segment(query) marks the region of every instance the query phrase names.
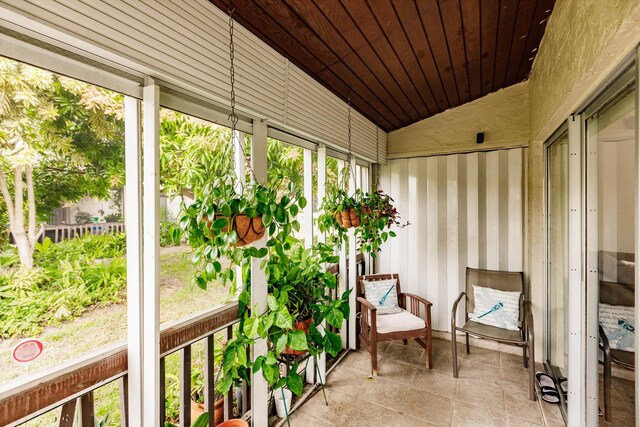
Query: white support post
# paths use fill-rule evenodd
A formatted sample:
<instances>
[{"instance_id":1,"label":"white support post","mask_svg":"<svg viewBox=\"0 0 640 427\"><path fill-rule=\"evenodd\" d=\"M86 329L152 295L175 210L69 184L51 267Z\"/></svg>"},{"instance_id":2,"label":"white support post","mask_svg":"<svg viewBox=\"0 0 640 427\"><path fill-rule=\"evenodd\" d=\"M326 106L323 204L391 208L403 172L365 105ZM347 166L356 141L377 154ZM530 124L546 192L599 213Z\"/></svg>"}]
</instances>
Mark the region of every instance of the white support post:
<instances>
[{"instance_id":1,"label":"white support post","mask_svg":"<svg viewBox=\"0 0 640 427\"><path fill-rule=\"evenodd\" d=\"M640 91L639 87L640 77L640 46L636 46L635 77L636 82L635 97L635 123L636 155L635 167L636 177L636 192L635 209L636 213L635 222L635 241L636 253L640 247ZM635 319L640 318L640 292L635 291ZM640 366L640 344L637 339L635 342L635 367ZM640 402L636 397L635 405L635 419L640 421ZM640 370L635 369L635 376L636 396L638 395L638 385L640 385ZM635 268L635 283L640 283L640 269Z\"/></svg>"},{"instance_id":2,"label":"white support post","mask_svg":"<svg viewBox=\"0 0 640 427\"><path fill-rule=\"evenodd\" d=\"M582 134L582 116L570 116L568 123L569 152L568 177L569 192L568 249L569 274L568 317L572 320L569 324L568 351L568 373L567 377L573 379L568 385L568 426L575 427L584 425L586 383L585 361L586 357L584 337L584 319L586 319L583 274L582 243L584 239L582 214L583 210L581 193L582 185L582 169L581 156Z\"/></svg>"},{"instance_id":3,"label":"white support post","mask_svg":"<svg viewBox=\"0 0 640 427\"><path fill-rule=\"evenodd\" d=\"M251 150L251 162L254 175L259 184L267 185L267 125L263 120L253 119L253 134ZM266 427L268 423L268 385L261 372L252 375L251 393L252 403L252 426L257 427ZM251 270L251 307L259 314L265 313L267 309L267 280L265 272L259 267L263 259L252 259ZM267 354L267 343L266 339L259 339L254 346L252 357L254 361L258 356ZM259 249L266 246L267 236L265 236L253 245Z\"/></svg>"},{"instance_id":4,"label":"white support post","mask_svg":"<svg viewBox=\"0 0 640 427\"><path fill-rule=\"evenodd\" d=\"M349 244L348 251L348 266L349 270L348 281L348 288L352 290L349 296L350 313L349 320L348 336L349 348L355 350L357 345L356 326L356 284L357 268L356 261L357 251L354 227L348 229L348 240ZM350 165L348 185L348 194L351 195L355 193L356 187L356 177L353 175L356 169L355 164L355 158L350 154Z\"/></svg>"},{"instance_id":5,"label":"white support post","mask_svg":"<svg viewBox=\"0 0 640 427\"><path fill-rule=\"evenodd\" d=\"M305 248L309 248L313 246L313 180L312 151L304 148L304 163L303 167L304 185L304 196L307 201L307 204L303 210L304 225L304 229L303 231Z\"/></svg>"},{"instance_id":6,"label":"white support post","mask_svg":"<svg viewBox=\"0 0 640 427\"><path fill-rule=\"evenodd\" d=\"M142 187L141 166L142 154L141 150L140 105L138 99L126 96L124 105L125 111L125 165L126 179L125 202L126 209L124 221L126 225L127 251L127 300L128 334L128 426L143 425L142 405L143 401L143 312L142 237Z\"/></svg>"},{"instance_id":7,"label":"white support post","mask_svg":"<svg viewBox=\"0 0 640 427\"><path fill-rule=\"evenodd\" d=\"M316 192L318 207L321 205L326 193L326 147L323 145L319 145L317 153L317 187ZM316 380L317 383L326 383L326 353L322 352L318 357L318 370L319 376ZM326 243L326 237L324 233L319 232L317 238L318 243ZM326 327L326 321L322 321L322 328L323 332ZM309 204L313 204L310 201Z\"/></svg>"},{"instance_id":8,"label":"white support post","mask_svg":"<svg viewBox=\"0 0 640 427\"><path fill-rule=\"evenodd\" d=\"M307 201L307 203L303 211L303 230L304 244L305 248L311 248L313 245L314 232L313 231L313 176L312 151L308 149L303 149L303 168L304 196ZM312 359L308 359L306 371L306 382L312 384L316 382L315 361Z\"/></svg>"},{"instance_id":9,"label":"white support post","mask_svg":"<svg viewBox=\"0 0 640 427\"><path fill-rule=\"evenodd\" d=\"M143 90L144 135L143 148L144 152L143 161L143 217L144 221L143 236L143 357L143 390L144 394L143 421L144 426L160 426L160 404L164 404L160 399L160 346L159 303L159 210L159 87L149 78Z\"/></svg>"},{"instance_id":10,"label":"white support post","mask_svg":"<svg viewBox=\"0 0 640 427\"><path fill-rule=\"evenodd\" d=\"M341 295L348 290L347 275L347 254L345 242L340 242L339 261L339 275L338 279L339 283L339 294ZM340 330L340 336L342 341L343 349L347 349L347 320L345 319ZM343 177L345 163L343 160L337 159L338 178Z\"/></svg>"},{"instance_id":11,"label":"white support post","mask_svg":"<svg viewBox=\"0 0 640 427\"><path fill-rule=\"evenodd\" d=\"M244 144L241 143L245 137L244 133L237 131L236 132L233 139L234 141L234 168L237 179L236 187L236 191L241 192L242 190L242 185L245 181L246 177L246 160L243 148ZM235 279L237 291L241 292L244 287L242 272L242 266L236 266L236 279Z\"/></svg>"}]
</instances>

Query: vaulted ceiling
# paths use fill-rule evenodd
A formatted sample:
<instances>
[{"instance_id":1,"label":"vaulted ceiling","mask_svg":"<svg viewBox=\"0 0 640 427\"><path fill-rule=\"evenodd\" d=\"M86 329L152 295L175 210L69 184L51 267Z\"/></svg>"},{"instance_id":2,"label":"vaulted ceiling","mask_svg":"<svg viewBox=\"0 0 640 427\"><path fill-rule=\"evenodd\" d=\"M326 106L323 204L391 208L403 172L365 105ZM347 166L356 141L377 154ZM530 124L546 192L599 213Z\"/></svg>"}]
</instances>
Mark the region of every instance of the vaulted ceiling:
<instances>
[{"instance_id":1,"label":"vaulted ceiling","mask_svg":"<svg viewBox=\"0 0 640 427\"><path fill-rule=\"evenodd\" d=\"M524 80L528 76L555 0L233 0L237 21L345 101L350 100L355 108L386 131L392 131ZM209 0L226 12L229 0Z\"/></svg>"}]
</instances>

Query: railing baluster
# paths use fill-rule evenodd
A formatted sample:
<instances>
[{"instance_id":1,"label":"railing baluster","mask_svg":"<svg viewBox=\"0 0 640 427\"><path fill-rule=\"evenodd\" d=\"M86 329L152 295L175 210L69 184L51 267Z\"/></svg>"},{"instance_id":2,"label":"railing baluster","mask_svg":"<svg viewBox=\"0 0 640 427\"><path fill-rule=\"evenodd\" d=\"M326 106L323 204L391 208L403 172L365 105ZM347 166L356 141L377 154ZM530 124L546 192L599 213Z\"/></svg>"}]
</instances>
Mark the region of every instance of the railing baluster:
<instances>
[{"instance_id":1,"label":"railing baluster","mask_svg":"<svg viewBox=\"0 0 640 427\"><path fill-rule=\"evenodd\" d=\"M94 411L94 397L93 390L81 396L80 400L81 402L81 427L94 427L95 422L94 419L95 416Z\"/></svg>"},{"instance_id":2,"label":"railing baluster","mask_svg":"<svg viewBox=\"0 0 640 427\"><path fill-rule=\"evenodd\" d=\"M204 369L204 383L205 405L205 411L210 414L209 425L210 427L214 427L214 420L215 416L214 412L215 402L215 381L214 346L214 333L205 338L204 343L205 350Z\"/></svg>"},{"instance_id":3,"label":"railing baluster","mask_svg":"<svg viewBox=\"0 0 640 427\"><path fill-rule=\"evenodd\" d=\"M58 427L72 427L74 422L76 405L76 398L64 404L60 408L58 419Z\"/></svg>"},{"instance_id":4,"label":"railing baluster","mask_svg":"<svg viewBox=\"0 0 640 427\"><path fill-rule=\"evenodd\" d=\"M166 367L165 358L161 356L160 361L160 394L159 398L160 402L160 421L161 425L164 425L166 418Z\"/></svg>"},{"instance_id":5,"label":"railing baluster","mask_svg":"<svg viewBox=\"0 0 640 427\"><path fill-rule=\"evenodd\" d=\"M229 392L224 397L224 421L234 417L233 410L233 394L234 386L232 386ZM225 336L227 341L231 339L233 335L233 326L228 326L225 332Z\"/></svg>"},{"instance_id":6,"label":"railing baluster","mask_svg":"<svg viewBox=\"0 0 640 427\"><path fill-rule=\"evenodd\" d=\"M120 409L121 419L120 421L122 426L128 427L129 423L128 402L128 375L124 375L119 381L120 397Z\"/></svg>"},{"instance_id":7,"label":"railing baluster","mask_svg":"<svg viewBox=\"0 0 640 427\"><path fill-rule=\"evenodd\" d=\"M191 416L190 412L191 402L191 345L189 345L180 350L180 427L191 427Z\"/></svg>"}]
</instances>

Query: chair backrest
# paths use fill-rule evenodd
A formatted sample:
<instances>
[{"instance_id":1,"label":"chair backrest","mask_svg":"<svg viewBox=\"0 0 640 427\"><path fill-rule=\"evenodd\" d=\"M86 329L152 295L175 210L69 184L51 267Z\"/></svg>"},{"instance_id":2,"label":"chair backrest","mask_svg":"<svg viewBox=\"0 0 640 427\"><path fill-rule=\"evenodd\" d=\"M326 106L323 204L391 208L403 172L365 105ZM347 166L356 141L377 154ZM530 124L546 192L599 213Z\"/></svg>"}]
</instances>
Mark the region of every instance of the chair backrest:
<instances>
[{"instance_id":1,"label":"chair backrest","mask_svg":"<svg viewBox=\"0 0 640 427\"><path fill-rule=\"evenodd\" d=\"M466 272L466 309L467 313L473 312L475 308L475 300L472 285L483 286L503 291L514 291L521 292L524 297L524 301L528 301L528 296L525 292L524 276L522 272L513 272L493 270L474 269L467 267Z\"/></svg>"},{"instance_id":2,"label":"chair backrest","mask_svg":"<svg viewBox=\"0 0 640 427\"><path fill-rule=\"evenodd\" d=\"M600 281L599 298L601 303L612 305L631 306L635 306L635 300L634 285L604 281Z\"/></svg>"},{"instance_id":3,"label":"chair backrest","mask_svg":"<svg viewBox=\"0 0 640 427\"><path fill-rule=\"evenodd\" d=\"M376 281L392 279L396 279L396 291L398 295L401 293L400 280L398 274L374 274L372 275L368 275L358 276L356 280L356 284L357 296L364 297L364 286L362 282L364 280L372 281Z\"/></svg>"}]
</instances>

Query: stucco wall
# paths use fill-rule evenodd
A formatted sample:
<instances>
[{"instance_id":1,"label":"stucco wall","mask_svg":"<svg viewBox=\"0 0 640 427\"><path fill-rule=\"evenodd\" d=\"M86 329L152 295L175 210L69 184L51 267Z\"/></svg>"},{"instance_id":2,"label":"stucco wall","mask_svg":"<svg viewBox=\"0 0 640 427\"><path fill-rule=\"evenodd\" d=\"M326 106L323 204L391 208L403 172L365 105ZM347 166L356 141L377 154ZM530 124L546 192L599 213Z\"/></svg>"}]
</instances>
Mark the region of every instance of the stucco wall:
<instances>
[{"instance_id":1,"label":"stucco wall","mask_svg":"<svg viewBox=\"0 0 640 427\"><path fill-rule=\"evenodd\" d=\"M612 72L640 41L640 0L557 0L545 32L528 81L530 138L528 161L527 257L525 269L528 273L538 336L542 337L545 298L544 255L544 158L543 153L544 141L610 76ZM538 339L536 347L537 359L542 359L542 339Z\"/></svg>"},{"instance_id":2,"label":"stucco wall","mask_svg":"<svg viewBox=\"0 0 640 427\"><path fill-rule=\"evenodd\" d=\"M388 137L388 158L403 158L446 153L456 153L527 145L529 138L529 127L528 84L523 82L450 110L390 133ZM476 144L476 136L478 132L485 132L485 142L481 145Z\"/></svg>"},{"instance_id":3,"label":"stucco wall","mask_svg":"<svg viewBox=\"0 0 640 427\"><path fill-rule=\"evenodd\" d=\"M549 21L531 72L529 81L530 125L531 141L541 141L547 139L553 132L608 76L619 63L640 41L640 0L558 0Z\"/></svg>"}]
</instances>

